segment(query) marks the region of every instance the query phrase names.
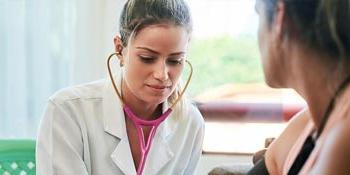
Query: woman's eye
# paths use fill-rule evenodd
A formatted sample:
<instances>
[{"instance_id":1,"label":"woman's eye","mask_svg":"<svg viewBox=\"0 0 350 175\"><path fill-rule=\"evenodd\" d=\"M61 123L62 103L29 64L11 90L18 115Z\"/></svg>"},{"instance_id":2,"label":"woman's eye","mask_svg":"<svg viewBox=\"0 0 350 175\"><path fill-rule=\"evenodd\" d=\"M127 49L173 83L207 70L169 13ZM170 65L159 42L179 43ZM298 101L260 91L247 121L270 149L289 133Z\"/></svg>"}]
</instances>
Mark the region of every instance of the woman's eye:
<instances>
[{"instance_id":1,"label":"woman's eye","mask_svg":"<svg viewBox=\"0 0 350 175\"><path fill-rule=\"evenodd\" d=\"M169 59L168 62L170 65L181 65L183 61L183 59Z\"/></svg>"},{"instance_id":2,"label":"woman's eye","mask_svg":"<svg viewBox=\"0 0 350 175\"><path fill-rule=\"evenodd\" d=\"M155 59L154 57L146 56L139 56L140 60L145 63L152 63L156 60Z\"/></svg>"}]
</instances>

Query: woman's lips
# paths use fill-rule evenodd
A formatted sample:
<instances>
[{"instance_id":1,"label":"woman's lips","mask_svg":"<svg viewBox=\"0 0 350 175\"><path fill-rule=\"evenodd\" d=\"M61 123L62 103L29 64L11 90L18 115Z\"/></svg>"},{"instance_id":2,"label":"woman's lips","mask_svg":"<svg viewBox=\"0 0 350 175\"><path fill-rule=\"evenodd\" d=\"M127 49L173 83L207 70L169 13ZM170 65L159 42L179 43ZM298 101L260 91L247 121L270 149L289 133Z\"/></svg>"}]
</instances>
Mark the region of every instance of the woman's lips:
<instances>
[{"instance_id":1,"label":"woman's lips","mask_svg":"<svg viewBox=\"0 0 350 175\"><path fill-rule=\"evenodd\" d=\"M148 85L152 88L159 89L163 89L167 88L167 86L157 85Z\"/></svg>"},{"instance_id":2,"label":"woman's lips","mask_svg":"<svg viewBox=\"0 0 350 175\"><path fill-rule=\"evenodd\" d=\"M167 89L171 87L170 86L158 85L146 85L149 87L153 90L159 92L163 92Z\"/></svg>"}]
</instances>

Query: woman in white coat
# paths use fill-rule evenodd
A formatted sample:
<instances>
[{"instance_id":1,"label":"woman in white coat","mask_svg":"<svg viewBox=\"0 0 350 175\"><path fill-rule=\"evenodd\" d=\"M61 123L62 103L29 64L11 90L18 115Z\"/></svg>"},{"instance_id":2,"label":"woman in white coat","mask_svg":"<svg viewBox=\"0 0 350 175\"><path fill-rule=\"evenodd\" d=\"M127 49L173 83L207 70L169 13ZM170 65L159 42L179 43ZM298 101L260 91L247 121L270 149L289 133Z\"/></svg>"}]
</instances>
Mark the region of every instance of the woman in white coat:
<instances>
[{"instance_id":1,"label":"woman in white coat","mask_svg":"<svg viewBox=\"0 0 350 175\"><path fill-rule=\"evenodd\" d=\"M120 63L121 71L108 79L68 88L58 92L50 98L46 111L42 120L38 136L36 154L38 175L116 175L125 174L129 175L140 174L150 175L155 174L173 175L186 174L193 174L201 154L204 131L204 122L201 115L196 107L181 97L186 86L180 87L179 80L186 61L186 54L192 29L191 19L188 7L183 0L129 0L125 5L120 18L120 36L115 37L114 41L116 53L110 56L117 56Z\"/></svg>"}]
</instances>

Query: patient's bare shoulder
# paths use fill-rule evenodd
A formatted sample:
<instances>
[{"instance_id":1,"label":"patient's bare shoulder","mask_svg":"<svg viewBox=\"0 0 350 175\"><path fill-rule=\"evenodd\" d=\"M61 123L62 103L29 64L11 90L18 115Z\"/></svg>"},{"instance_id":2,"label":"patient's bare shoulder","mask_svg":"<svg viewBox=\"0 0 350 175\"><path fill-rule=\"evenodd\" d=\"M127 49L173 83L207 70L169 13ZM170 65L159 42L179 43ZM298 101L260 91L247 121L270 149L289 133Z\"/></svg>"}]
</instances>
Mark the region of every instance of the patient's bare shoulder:
<instances>
[{"instance_id":1,"label":"patient's bare shoulder","mask_svg":"<svg viewBox=\"0 0 350 175\"><path fill-rule=\"evenodd\" d=\"M337 123L331 128L324 141L324 144L317 160L313 168L312 169L310 174L335 174L340 175L345 174L349 174L350 170L350 141L349 143L350 137L350 114L347 115L349 116L347 119Z\"/></svg>"},{"instance_id":2,"label":"patient's bare shoulder","mask_svg":"<svg viewBox=\"0 0 350 175\"><path fill-rule=\"evenodd\" d=\"M310 118L309 110L305 109L304 110L296 114L289 122L287 126L280 136L272 142L267 151L265 156L265 160L267 168L270 174L281 174L282 172L284 163L289 152L291 148L307 124Z\"/></svg>"}]
</instances>

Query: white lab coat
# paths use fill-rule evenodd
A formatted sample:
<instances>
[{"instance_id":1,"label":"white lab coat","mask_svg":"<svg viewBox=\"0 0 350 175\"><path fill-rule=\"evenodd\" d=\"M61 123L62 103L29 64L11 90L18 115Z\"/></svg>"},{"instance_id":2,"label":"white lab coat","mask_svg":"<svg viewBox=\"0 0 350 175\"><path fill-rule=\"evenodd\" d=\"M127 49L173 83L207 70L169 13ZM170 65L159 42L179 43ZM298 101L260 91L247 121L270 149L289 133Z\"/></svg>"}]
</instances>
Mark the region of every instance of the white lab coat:
<instances>
[{"instance_id":1,"label":"white lab coat","mask_svg":"<svg viewBox=\"0 0 350 175\"><path fill-rule=\"evenodd\" d=\"M47 108L41 123L37 140L36 155L37 175L136 175L136 168L135 168L127 135L124 115L121 104L114 91L109 80L104 80L88 84L64 89L52 96L49 100ZM204 121L201 115L195 106L189 104L187 114L179 119L172 113L157 129L144 169L144 175L188 175L193 174L201 154L204 131ZM163 110L167 109L167 104L163 103ZM120 76L117 82L120 87Z\"/></svg>"}]
</instances>

